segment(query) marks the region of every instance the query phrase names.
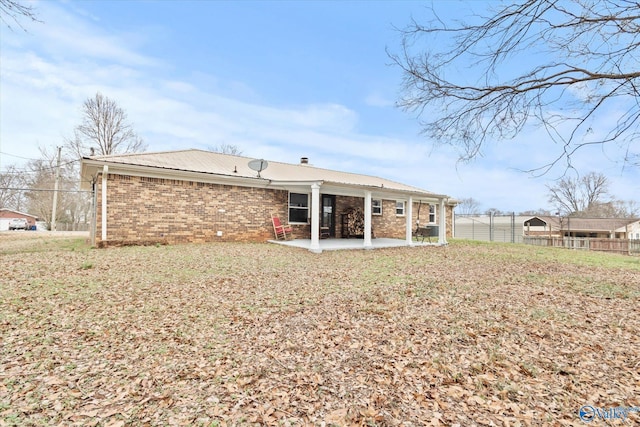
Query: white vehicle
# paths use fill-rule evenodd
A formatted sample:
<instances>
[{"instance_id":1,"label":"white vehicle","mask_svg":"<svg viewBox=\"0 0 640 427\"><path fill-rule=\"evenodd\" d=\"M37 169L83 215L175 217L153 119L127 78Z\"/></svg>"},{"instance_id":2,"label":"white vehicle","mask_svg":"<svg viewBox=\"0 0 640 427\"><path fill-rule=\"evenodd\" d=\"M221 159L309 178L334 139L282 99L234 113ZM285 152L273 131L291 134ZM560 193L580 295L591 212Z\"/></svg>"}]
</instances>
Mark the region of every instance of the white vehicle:
<instances>
[{"instance_id":1,"label":"white vehicle","mask_svg":"<svg viewBox=\"0 0 640 427\"><path fill-rule=\"evenodd\" d=\"M9 225L9 230L19 230L17 229L27 230L29 229L29 225L27 220L24 218L14 218L10 220Z\"/></svg>"}]
</instances>

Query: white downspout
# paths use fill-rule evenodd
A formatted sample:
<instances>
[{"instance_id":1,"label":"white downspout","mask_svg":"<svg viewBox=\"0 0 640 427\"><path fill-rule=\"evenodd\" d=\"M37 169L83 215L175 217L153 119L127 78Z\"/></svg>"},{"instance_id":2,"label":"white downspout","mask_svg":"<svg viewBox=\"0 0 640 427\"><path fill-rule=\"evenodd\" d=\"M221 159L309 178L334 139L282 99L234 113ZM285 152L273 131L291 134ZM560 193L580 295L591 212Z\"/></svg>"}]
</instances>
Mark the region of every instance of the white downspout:
<instances>
[{"instance_id":1,"label":"white downspout","mask_svg":"<svg viewBox=\"0 0 640 427\"><path fill-rule=\"evenodd\" d=\"M321 253L322 251L319 244L319 229L320 231L319 222L320 200L320 184L316 183L311 185L312 192L311 203L310 210L311 208L311 244L309 250L315 253Z\"/></svg>"},{"instance_id":2,"label":"white downspout","mask_svg":"<svg viewBox=\"0 0 640 427\"><path fill-rule=\"evenodd\" d=\"M101 197L102 201L101 212L102 216L101 221L101 239L104 243L107 239L107 187L108 169L108 165L103 165L102 182L102 186L101 190L102 192Z\"/></svg>"},{"instance_id":3,"label":"white downspout","mask_svg":"<svg viewBox=\"0 0 640 427\"><path fill-rule=\"evenodd\" d=\"M411 196L410 195L408 202L407 210L406 215L406 241L407 245L411 246L412 244L412 227L413 221L412 216L413 200Z\"/></svg>"},{"instance_id":4,"label":"white downspout","mask_svg":"<svg viewBox=\"0 0 640 427\"><path fill-rule=\"evenodd\" d=\"M439 233L438 242L440 245L444 245L448 244L446 237L446 211L445 200L443 197L440 201L440 216Z\"/></svg>"},{"instance_id":5,"label":"white downspout","mask_svg":"<svg viewBox=\"0 0 640 427\"><path fill-rule=\"evenodd\" d=\"M372 210L371 206L372 202L372 196L371 191L365 191L364 212L364 240L363 247L366 249L371 249L372 247L371 236Z\"/></svg>"}]
</instances>

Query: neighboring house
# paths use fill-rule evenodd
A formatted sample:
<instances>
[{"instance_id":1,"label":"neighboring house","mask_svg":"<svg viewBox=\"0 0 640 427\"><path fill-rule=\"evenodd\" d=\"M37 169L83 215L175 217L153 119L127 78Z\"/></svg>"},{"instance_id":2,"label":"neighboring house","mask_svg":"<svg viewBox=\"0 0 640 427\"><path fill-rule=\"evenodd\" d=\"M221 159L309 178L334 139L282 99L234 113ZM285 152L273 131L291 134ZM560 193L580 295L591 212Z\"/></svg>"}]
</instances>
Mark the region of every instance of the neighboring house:
<instances>
[{"instance_id":1,"label":"neighboring house","mask_svg":"<svg viewBox=\"0 0 640 427\"><path fill-rule=\"evenodd\" d=\"M640 219L637 219L615 230L617 234L618 233L625 233L627 239L634 240L640 240Z\"/></svg>"},{"instance_id":2,"label":"neighboring house","mask_svg":"<svg viewBox=\"0 0 640 427\"><path fill-rule=\"evenodd\" d=\"M5 231L9 229L9 223L11 219L18 218L26 218L30 228L36 226L37 217L29 214L13 210L2 208L0 211L0 231Z\"/></svg>"},{"instance_id":3,"label":"neighboring house","mask_svg":"<svg viewBox=\"0 0 640 427\"><path fill-rule=\"evenodd\" d=\"M382 237L405 239L411 244L416 223L438 227L438 242L445 245L447 236L451 236L454 201L447 196L377 177L322 169L309 165L306 157L298 164L253 161L249 158L191 149L179 151L86 157L82 159L82 189L94 189L95 216L92 226L92 240L99 245L126 243L141 244L163 241L168 243L230 241L265 241L274 238L271 217L273 213L293 226L295 238L310 239L310 251L319 252L319 230L328 228L330 237L345 237L345 214L355 209L364 213L363 247L371 247L371 238Z\"/></svg>"},{"instance_id":4,"label":"neighboring house","mask_svg":"<svg viewBox=\"0 0 640 427\"><path fill-rule=\"evenodd\" d=\"M536 216L530 218L524 222L524 231L526 236L540 236L557 237L561 236L572 237L587 238L633 239L640 238L640 220L636 219L604 218L587 218L571 217L549 216Z\"/></svg>"}]
</instances>

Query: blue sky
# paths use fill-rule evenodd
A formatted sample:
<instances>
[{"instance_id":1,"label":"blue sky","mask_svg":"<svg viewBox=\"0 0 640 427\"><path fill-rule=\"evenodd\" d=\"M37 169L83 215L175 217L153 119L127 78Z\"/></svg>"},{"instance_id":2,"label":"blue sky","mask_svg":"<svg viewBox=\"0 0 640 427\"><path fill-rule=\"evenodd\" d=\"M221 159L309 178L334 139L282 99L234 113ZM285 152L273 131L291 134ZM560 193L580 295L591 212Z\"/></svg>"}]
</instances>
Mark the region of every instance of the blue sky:
<instances>
[{"instance_id":1,"label":"blue sky","mask_svg":"<svg viewBox=\"0 0 640 427\"><path fill-rule=\"evenodd\" d=\"M425 2L364 2L78 1L49 1L33 2L42 23L22 22L27 32L2 26L0 36L0 170L39 156L38 145L52 149L62 143L80 121L82 102L99 91L118 102L152 151L198 148L205 149L221 144L237 145L245 156L296 163L305 155L314 166L380 176L458 198L473 197L485 208L516 212L548 207L546 185L563 173L559 168L538 179L518 170L543 165L549 151L545 133L535 129L519 135L515 142L496 142L471 164L457 164L457 153L449 147L438 147L421 134L417 119L393 106L400 90L401 76L384 51L399 48L399 36L394 27L404 27L412 17L425 16ZM640 171L616 162L618 152L593 146L573 159L580 172L604 172L610 179L612 193L619 199L640 201ZM439 2L435 5L445 16L467 10L467 2Z\"/></svg>"}]
</instances>

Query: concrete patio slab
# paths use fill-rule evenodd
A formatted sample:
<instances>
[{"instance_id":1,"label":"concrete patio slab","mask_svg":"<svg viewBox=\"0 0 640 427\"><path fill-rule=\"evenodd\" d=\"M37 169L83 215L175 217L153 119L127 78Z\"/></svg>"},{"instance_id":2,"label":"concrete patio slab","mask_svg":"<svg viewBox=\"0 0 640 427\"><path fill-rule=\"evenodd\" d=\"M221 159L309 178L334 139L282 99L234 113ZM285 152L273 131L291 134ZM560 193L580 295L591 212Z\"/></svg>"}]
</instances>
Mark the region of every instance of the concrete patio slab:
<instances>
[{"instance_id":1,"label":"concrete patio slab","mask_svg":"<svg viewBox=\"0 0 640 427\"><path fill-rule=\"evenodd\" d=\"M331 250L353 250L389 248L394 247L438 246L438 243L413 241L408 245L406 240L401 239L381 238L376 238L371 240L371 247L364 247L364 239L347 239L332 238L328 239L322 239L319 241L320 251ZM311 239L295 239L290 241L274 240L269 240L269 243L273 243L293 247L310 250L311 246Z\"/></svg>"}]
</instances>

